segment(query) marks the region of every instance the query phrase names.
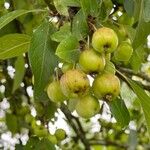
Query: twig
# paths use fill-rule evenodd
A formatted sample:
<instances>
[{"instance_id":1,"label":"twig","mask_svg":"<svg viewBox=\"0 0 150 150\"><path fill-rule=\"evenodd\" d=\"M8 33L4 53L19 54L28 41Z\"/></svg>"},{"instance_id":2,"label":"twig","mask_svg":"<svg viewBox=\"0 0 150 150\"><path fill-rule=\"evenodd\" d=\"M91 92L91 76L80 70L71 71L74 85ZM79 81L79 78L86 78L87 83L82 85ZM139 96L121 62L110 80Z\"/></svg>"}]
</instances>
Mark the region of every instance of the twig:
<instances>
[{"instance_id":1,"label":"twig","mask_svg":"<svg viewBox=\"0 0 150 150\"><path fill-rule=\"evenodd\" d=\"M136 73L130 69L121 67L117 67L119 71L126 73L130 75L134 75L139 77L149 82L150 82L150 77L148 77L145 73L141 72Z\"/></svg>"},{"instance_id":2,"label":"twig","mask_svg":"<svg viewBox=\"0 0 150 150\"><path fill-rule=\"evenodd\" d=\"M128 147L129 146L125 144L121 144L117 142L111 141L105 140L107 141L99 140L91 140L89 141L90 145L100 145L109 146L113 146L124 149L126 150Z\"/></svg>"},{"instance_id":3,"label":"twig","mask_svg":"<svg viewBox=\"0 0 150 150\"><path fill-rule=\"evenodd\" d=\"M85 150L91 150L90 145L88 141L85 136L85 133L79 120L77 120L79 119L73 116L72 115L68 108L67 109L66 105L62 104L61 107L62 112L64 113L66 117L73 129L76 133L79 140L80 139L81 140L85 147ZM76 126L77 123L78 127ZM76 121L76 124L75 123Z\"/></svg>"},{"instance_id":4,"label":"twig","mask_svg":"<svg viewBox=\"0 0 150 150\"><path fill-rule=\"evenodd\" d=\"M148 91L150 91L150 85L146 85L139 81L133 80L134 81L144 89ZM128 86L132 89L132 88L128 82L127 82L125 78L123 78L120 74L116 72L116 75L121 79L126 82ZM129 76L128 77L132 78L133 73L132 75L128 73L125 73ZM123 71L122 70L122 72L123 72ZM139 76L138 75L138 77L139 77Z\"/></svg>"}]
</instances>

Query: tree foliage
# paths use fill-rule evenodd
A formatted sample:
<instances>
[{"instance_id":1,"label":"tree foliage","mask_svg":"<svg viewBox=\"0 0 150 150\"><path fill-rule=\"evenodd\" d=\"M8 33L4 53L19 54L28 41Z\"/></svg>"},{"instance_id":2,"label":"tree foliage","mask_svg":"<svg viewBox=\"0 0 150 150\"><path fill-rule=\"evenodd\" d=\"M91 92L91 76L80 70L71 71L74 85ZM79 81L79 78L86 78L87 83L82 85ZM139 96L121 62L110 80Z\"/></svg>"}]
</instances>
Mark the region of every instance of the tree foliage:
<instances>
[{"instance_id":1,"label":"tree foliage","mask_svg":"<svg viewBox=\"0 0 150 150\"><path fill-rule=\"evenodd\" d=\"M135 149L139 150L150 149L149 139L150 135L150 61L149 56L150 50L150 0L31 0L0 0L0 128L0 132L1 136L0 141L0 149L15 147L16 150L53 150L57 149L68 150L100 150L105 148L109 150L122 149ZM88 96L82 100L89 99L84 107L84 102L80 100L81 106L78 102L78 97L74 97L71 95L77 95L79 91L75 89L80 87L83 91L86 85L91 94L93 92L84 74L87 73L91 83L96 78L102 74L108 74L108 71L115 78L119 79L120 89L120 93L113 97L107 97L112 94L109 88L112 83L108 78L108 82L104 82L104 78L100 85L104 84L104 88L109 91L108 95L100 97L92 97ZM103 55L99 50L95 50L88 55L80 57L84 50L91 49L91 51L95 48L92 39L95 32L103 28L111 29L114 36L118 37L116 44L120 45L124 43L130 47L120 50L116 46L109 54L105 51L113 41L112 40L104 46L104 51ZM47 89L54 90L53 87L47 88L55 79L57 87L58 85L69 88L63 93L57 95L57 102L54 102L47 93ZM12 146L5 142L3 136L9 134L18 141ZM66 82L65 71L75 69L80 71L72 75ZM66 126L65 130L59 129L63 126L57 124L61 117ZM69 87L69 83L75 81L83 85L76 87ZM94 66L94 62L99 63L103 63L103 69L99 69ZM81 113L86 116L94 115L89 118L83 118L77 112ZM98 102L100 106L100 110L94 110L97 104ZM71 94L65 95L66 91L74 91ZM104 57L106 60L98 60L99 56ZM27 140L21 139L25 133ZM51 124L55 128L56 132L52 131ZM103 31L100 30L100 39L105 37L101 37ZM80 78L84 78L87 82L82 82ZM95 104L91 103L91 99L95 99ZM78 103L78 111L75 111L75 107ZM92 113L87 109L86 107L93 109ZM64 97L65 101L59 100L60 97ZM88 57L90 58L89 62L85 62ZM96 46L101 44L101 39ZM59 82L63 76L64 80ZM90 67L95 70L90 71ZM86 90L81 92L86 94ZM56 90L60 91L58 86ZM86 65L86 70L83 69ZM85 73L80 73L81 70ZM55 91L52 94L58 93Z\"/></svg>"}]
</instances>

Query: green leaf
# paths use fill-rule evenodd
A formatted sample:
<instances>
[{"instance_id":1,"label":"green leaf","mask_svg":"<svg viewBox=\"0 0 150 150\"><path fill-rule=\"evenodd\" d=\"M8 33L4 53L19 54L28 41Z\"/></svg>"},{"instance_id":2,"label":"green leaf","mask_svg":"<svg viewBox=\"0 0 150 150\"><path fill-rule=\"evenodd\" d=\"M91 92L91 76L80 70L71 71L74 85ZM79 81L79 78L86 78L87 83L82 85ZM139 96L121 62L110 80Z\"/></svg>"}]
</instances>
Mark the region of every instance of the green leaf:
<instances>
[{"instance_id":1,"label":"green leaf","mask_svg":"<svg viewBox=\"0 0 150 150\"><path fill-rule=\"evenodd\" d=\"M150 20L150 0L144 0L144 13L143 11L144 15L144 18L145 22L149 22Z\"/></svg>"},{"instance_id":2,"label":"green leaf","mask_svg":"<svg viewBox=\"0 0 150 150\"><path fill-rule=\"evenodd\" d=\"M132 27L128 25L124 25L122 26L126 29L124 30L128 33L129 39L131 40L131 44L133 42L135 35L136 30Z\"/></svg>"},{"instance_id":3,"label":"green leaf","mask_svg":"<svg viewBox=\"0 0 150 150\"><path fill-rule=\"evenodd\" d=\"M44 138L40 140L36 137L30 137L30 138L25 146L25 148L23 149L28 150L32 150L30 149L35 150L55 150L55 147L48 139Z\"/></svg>"},{"instance_id":4,"label":"green leaf","mask_svg":"<svg viewBox=\"0 0 150 150\"><path fill-rule=\"evenodd\" d=\"M45 113L43 118L47 121L51 120L53 117L54 119L54 115L57 110L57 106L56 103L50 101L49 100L45 106Z\"/></svg>"},{"instance_id":5,"label":"green leaf","mask_svg":"<svg viewBox=\"0 0 150 150\"><path fill-rule=\"evenodd\" d=\"M133 43L133 48L135 49L139 47L140 45L145 44L146 39L150 32L150 22L145 22L143 16L143 14L144 10L143 12L144 6L143 1L141 1L139 11L140 9L139 16L138 15L139 19L138 26L137 26L135 35L132 45Z\"/></svg>"},{"instance_id":6,"label":"green leaf","mask_svg":"<svg viewBox=\"0 0 150 150\"><path fill-rule=\"evenodd\" d=\"M68 16L68 10L67 6L63 3L63 0L54 0L54 4L58 12L63 15Z\"/></svg>"},{"instance_id":7,"label":"green leaf","mask_svg":"<svg viewBox=\"0 0 150 150\"><path fill-rule=\"evenodd\" d=\"M147 129L150 136L150 117L149 113L150 107L150 95L149 97L146 93L136 82L129 79L127 79L128 82L139 99L140 101L141 106L143 110L147 126Z\"/></svg>"},{"instance_id":8,"label":"green leaf","mask_svg":"<svg viewBox=\"0 0 150 150\"><path fill-rule=\"evenodd\" d=\"M71 7L69 6L74 7L80 7L80 3L79 0L54 0L54 4L56 8L59 13L59 14L63 15L68 16L68 7Z\"/></svg>"},{"instance_id":9,"label":"green leaf","mask_svg":"<svg viewBox=\"0 0 150 150\"><path fill-rule=\"evenodd\" d=\"M150 137L150 117L149 113L150 107L150 96L148 96L146 92L134 81L128 78L120 72L118 71L117 71L130 85L134 92L137 96L138 98L144 113L145 118L147 126L148 134L149 132L149 139Z\"/></svg>"},{"instance_id":10,"label":"green leaf","mask_svg":"<svg viewBox=\"0 0 150 150\"><path fill-rule=\"evenodd\" d=\"M141 0L137 0L135 1L134 2L134 21L137 22L138 22L139 18L139 15L141 11L140 12L141 8Z\"/></svg>"},{"instance_id":11,"label":"green leaf","mask_svg":"<svg viewBox=\"0 0 150 150\"><path fill-rule=\"evenodd\" d=\"M47 99L47 95L45 91L45 89L49 81L50 77L54 72L54 69L57 65L57 58L55 55L56 43L51 40L50 35L54 33L55 29L53 25L48 22L43 22L45 23L41 24L33 34L33 36L31 40L31 45L29 51L29 59L34 76L34 98L37 100L42 100Z\"/></svg>"},{"instance_id":12,"label":"green leaf","mask_svg":"<svg viewBox=\"0 0 150 150\"><path fill-rule=\"evenodd\" d=\"M83 12L84 12L84 16L92 15L93 16L97 16L99 11L98 12L99 7L98 2L97 0L80 0L80 4Z\"/></svg>"},{"instance_id":13,"label":"green leaf","mask_svg":"<svg viewBox=\"0 0 150 150\"><path fill-rule=\"evenodd\" d=\"M55 147L48 139L44 138L42 140L36 144L36 146L35 150L56 150Z\"/></svg>"},{"instance_id":14,"label":"green leaf","mask_svg":"<svg viewBox=\"0 0 150 150\"><path fill-rule=\"evenodd\" d=\"M137 97L133 91L131 89L126 83L127 82L122 82L121 85L120 93L121 97L124 101L128 101L128 106L132 105L135 101L134 102L135 98L137 98Z\"/></svg>"},{"instance_id":15,"label":"green leaf","mask_svg":"<svg viewBox=\"0 0 150 150\"><path fill-rule=\"evenodd\" d=\"M34 10L16 10L6 14L0 18L0 30L2 28L13 20L20 16L31 12L34 12L45 11L40 9L36 9Z\"/></svg>"},{"instance_id":16,"label":"green leaf","mask_svg":"<svg viewBox=\"0 0 150 150\"><path fill-rule=\"evenodd\" d=\"M124 127L128 125L130 121L130 117L129 112L123 100L119 98L114 99L112 102L109 102L110 109L112 113L117 121L117 123L121 125L121 127Z\"/></svg>"},{"instance_id":17,"label":"green leaf","mask_svg":"<svg viewBox=\"0 0 150 150\"><path fill-rule=\"evenodd\" d=\"M18 56L22 54L23 53L27 52L29 47L30 41L30 36L23 34L9 34L7 35L6 35L0 38L0 59L6 59Z\"/></svg>"},{"instance_id":18,"label":"green leaf","mask_svg":"<svg viewBox=\"0 0 150 150\"><path fill-rule=\"evenodd\" d=\"M71 24L68 23L64 24L61 28L60 26L60 30L51 35L51 39L57 42L60 42L66 38L71 35L70 26L70 25Z\"/></svg>"},{"instance_id":19,"label":"green leaf","mask_svg":"<svg viewBox=\"0 0 150 150\"><path fill-rule=\"evenodd\" d=\"M76 36L78 40L82 40L83 39L87 36L89 31L88 32L88 27L87 23L86 18L83 13L81 9L79 12L78 10L78 13L74 16L72 26L72 31L73 35L75 35Z\"/></svg>"},{"instance_id":20,"label":"green leaf","mask_svg":"<svg viewBox=\"0 0 150 150\"><path fill-rule=\"evenodd\" d=\"M13 87L12 93L19 87L21 82L22 82L25 71L25 63L24 58L22 55L18 57L15 63L15 73Z\"/></svg>"},{"instance_id":21,"label":"green leaf","mask_svg":"<svg viewBox=\"0 0 150 150\"><path fill-rule=\"evenodd\" d=\"M56 55L60 58L67 62L72 62L72 63L77 61L78 60L79 52L80 52L79 49L79 43L76 37L72 35L68 37L61 42L58 46L56 50Z\"/></svg>"},{"instance_id":22,"label":"green leaf","mask_svg":"<svg viewBox=\"0 0 150 150\"><path fill-rule=\"evenodd\" d=\"M128 15L133 16L134 12L134 1L132 0L125 0L124 3L124 7L126 11L128 14Z\"/></svg>"},{"instance_id":23,"label":"green leaf","mask_svg":"<svg viewBox=\"0 0 150 150\"><path fill-rule=\"evenodd\" d=\"M13 21L11 22L5 26L4 25L3 29L0 30L0 37L1 37L7 34L17 33L17 29L16 26L15 21Z\"/></svg>"},{"instance_id":24,"label":"green leaf","mask_svg":"<svg viewBox=\"0 0 150 150\"><path fill-rule=\"evenodd\" d=\"M92 0L80 0L80 4L84 15L86 17L89 15L90 11L90 1Z\"/></svg>"},{"instance_id":25,"label":"green leaf","mask_svg":"<svg viewBox=\"0 0 150 150\"><path fill-rule=\"evenodd\" d=\"M98 23L101 21L106 21L109 16L111 11L112 11L113 5L112 1L110 0L104 0L106 1L101 1L100 6L100 10L98 18L99 17Z\"/></svg>"},{"instance_id":26,"label":"green leaf","mask_svg":"<svg viewBox=\"0 0 150 150\"><path fill-rule=\"evenodd\" d=\"M15 150L24 150L24 146L20 144L16 144L15 146Z\"/></svg>"},{"instance_id":27,"label":"green leaf","mask_svg":"<svg viewBox=\"0 0 150 150\"><path fill-rule=\"evenodd\" d=\"M16 133L17 133L18 129L17 117L16 116L12 114L6 113L6 123L8 130L10 130L13 134Z\"/></svg>"},{"instance_id":28,"label":"green leaf","mask_svg":"<svg viewBox=\"0 0 150 150\"><path fill-rule=\"evenodd\" d=\"M99 11L100 7L98 1L96 0L91 0L89 1L90 5L90 15L94 16L92 17L97 17L99 15Z\"/></svg>"},{"instance_id":29,"label":"green leaf","mask_svg":"<svg viewBox=\"0 0 150 150\"><path fill-rule=\"evenodd\" d=\"M138 72L142 64L141 57L139 56L137 51L135 51L132 56L130 60L132 61L130 63L132 68L135 72Z\"/></svg>"},{"instance_id":30,"label":"green leaf","mask_svg":"<svg viewBox=\"0 0 150 150\"><path fill-rule=\"evenodd\" d=\"M35 150L36 145L39 141L38 137L30 137L26 145L25 146L24 150L32 150L30 149Z\"/></svg>"},{"instance_id":31,"label":"green leaf","mask_svg":"<svg viewBox=\"0 0 150 150\"><path fill-rule=\"evenodd\" d=\"M147 41L147 36L149 35L150 31L150 22L145 22L144 19L143 15L144 13L144 1L140 1L140 3L138 0L135 2L136 6L135 9L137 10L138 8L138 11L136 13L139 15L135 17L138 18L139 18L138 24L136 29L135 36L133 40L133 43L132 43L134 50L131 61L132 68L136 71L140 68L143 58L143 54L144 50L142 52L141 48L143 49L144 45Z\"/></svg>"},{"instance_id":32,"label":"green leaf","mask_svg":"<svg viewBox=\"0 0 150 150\"><path fill-rule=\"evenodd\" d=\"M147 22L144 22L143 18L141 21L140 19L138 26L136 30L135 36L133 42L133 48L135 49L139 47L141 45L146 43L147 37L150 33L150 27L149 29L150 25L150 22L146 23Z\"/></svg>"},{"instance_id":33,"label":"green leaf","mask_svg":"<svg viewBox=\"0 0 150 150\"><path fill-rule=\"evenodd\" d=\"M135 50L134 51L130 60L130 62L132 69L136 72L138 72L141 67L142 64L145 60L145 56L147 49L148 48L144 48L142 44L141 46L140 46Z\"/></svg>"},{"instance_id":34,"label":"green leaf","mask_svg":"<svg viewBox=\"0 0 150 150\"><path fill-rule=\"evenodd\" d=\"M80 4L79 0L63 0L63 2L65 5L66 6L79 7L80 5Z\"/></svg>"}]
</instances>

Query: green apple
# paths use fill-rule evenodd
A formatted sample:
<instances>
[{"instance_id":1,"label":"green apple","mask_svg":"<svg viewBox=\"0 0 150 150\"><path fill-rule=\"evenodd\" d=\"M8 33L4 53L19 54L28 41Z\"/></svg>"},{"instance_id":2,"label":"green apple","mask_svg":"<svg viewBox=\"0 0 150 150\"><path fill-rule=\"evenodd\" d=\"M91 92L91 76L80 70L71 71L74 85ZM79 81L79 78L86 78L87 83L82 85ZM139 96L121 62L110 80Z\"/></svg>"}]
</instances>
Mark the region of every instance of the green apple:
<instances>
[{"instance_id":1,"label":"green apple","mask_svg":"<svg viewBox=\"0 0 150 150\"><path fill-rule=\"evenodd\" d=\"M39 137L46 137L48 134L47 128L46 130L45 128L40 126L36 126L33 130L34 134Z\"/></svg>"},{"instance_id":2,"label":"green apple","mask_svg":"<svg viewBox=\"0 0 150 150\"><path fill-rule=\"evenodd\" d=\"M48 135L48 133L47 129L40 125L38 125L36 124L36 120L33 119L31 123L31 126L34 134L39 137L44 137Z\"/></svg>"},{"instance_id":3,"label":"green apple","mask_svg":"<svg viewBox=\"0 0 150 150\"><path fill-rule=\"evenodd\" d=\"M47 138L51 143L56 144L57 144L58 141L57 140L56 136L51 134L49 134L48 133Z\"/></svg>"},{"instance_id":4,"label":"green apple","mask_svg":"<svg viewBox=\"0 0 150 150\"><path fill-rule=\"evenodd\" d=\"M90 85L89 80L87 76L84 72L81 71L76 69L73 69L68 71L64 74L63 74L60 80L60 84L63 94L68 98L76 98L84 95L89 91Z\"/></svg>"},{"instance_id":5,"label":"green apple","mask_svg":"<svg viewBox=\"0 0 150 150\"><path fill-rule=\"evenodd\" d=\"M89 50L84 50L80 55L79 59L79 63L84 72L89 73L97 73L104 70L105 64L105 58L104 56L99 54L95 51L92 49L87 49Z\"/></svg>"},{"instance_id":6,"label":"green apple","mask_svg":"<svg viewBox=\"0 0 150 150\"><path fill-rule=\"evenodd\" d=\"M65 73L69 70L73 68L73 64L69 63L63 63L62 69L61 67L63 73Z\"/></svg>"},{"instance_id":7,"label":"green apple","mask_svg":"<svg viewBox=\"0 0 150 150\"><path fill-rule=\"evenodd\" d=\"M79 99L76 106L76 110L79 116L80 116L87 119L92 117L99 112L100 108L100 106L98 100L98 99L91 95L86 95L86 96Z\"/></svg>"},{"instance_id":8,"label":"green apple","mask_svg":"<svg viewBox=\"0 0 150 150\"><path fill-rule=\"evenodd\" d=\"M102 74L97 76L94 81L92 87L93 92L96 97L102 99L108 100L110 101L114 98L118 96L120 92L120 81L117 76L113 75L115 74L108 73L104 73Z\"/></svg>"},{"instance_id":9,"label":"green apple","mask_svg":"<svg viewBox=\"0 0 150 150\"><path fill-rule=\"evenodd\" d=\"M61 141L65 139L66 137L66 132L62 129L57 129L55 132L55 136L59 142L60 141Z\"/></svg>"},{"instance_id":10,"label":"green apple","mask_svg":"<svg viewBox=\"0 0 150 150\"><path fill-rule=\"evenodd\" d=\"M117 61L129 61L129 59L130 59L133 52L133 49L130 43L126 41L123 42L122 41L115 52L114 51L114 56Z\"/></svg>"},{"instance_id":11,"label":"green apple","mask_svg":"<svg viewBox=\"0 0 150 150\"><path fill-rule=\"evenodd\" d=\"M66 98L62 92L60 85L60 82L58 81L53 81L52 84L51 82L47 88L47 92L48 96L49 97L51 101L56 102L64 102L62 101L66 100Z\"/></svg>"},{"instance_id":12,"label":"green apple","mask_svg":"<svg viewBox=\"0 0 150 150\"><path fill-rule=\"evenodd\" d=\"M103 27L101 28L100 28L96 31L94 33L92 39L92 45L94 49L100 53L112 53L117 48L118 44L118 39L117 35L114 30L110 29L112 28Z\"/></svg>"}]
</instances>

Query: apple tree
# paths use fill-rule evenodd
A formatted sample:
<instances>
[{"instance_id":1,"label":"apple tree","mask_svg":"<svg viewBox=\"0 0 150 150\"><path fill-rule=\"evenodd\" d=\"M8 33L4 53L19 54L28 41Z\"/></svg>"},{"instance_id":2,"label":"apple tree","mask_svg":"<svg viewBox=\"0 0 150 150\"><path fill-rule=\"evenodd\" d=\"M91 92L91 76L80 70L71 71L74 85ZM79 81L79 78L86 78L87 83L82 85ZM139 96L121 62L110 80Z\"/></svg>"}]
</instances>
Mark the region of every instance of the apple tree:
<instances>
[{"instance_id":1,"label":"apple tree","mask_svg":"<svg viewBox=\"0 0 150 150\"><path fill-rule=\"evenodd\" d=\"M21 0L0 0L0 128L0 149L33 150L101 150L105 149L112 150L126 149L133 150L141 150L150 149L149 136L150 138L150 0Z\"/></svg>"}]
</instances>

